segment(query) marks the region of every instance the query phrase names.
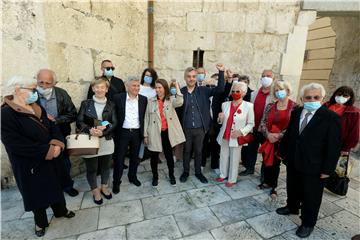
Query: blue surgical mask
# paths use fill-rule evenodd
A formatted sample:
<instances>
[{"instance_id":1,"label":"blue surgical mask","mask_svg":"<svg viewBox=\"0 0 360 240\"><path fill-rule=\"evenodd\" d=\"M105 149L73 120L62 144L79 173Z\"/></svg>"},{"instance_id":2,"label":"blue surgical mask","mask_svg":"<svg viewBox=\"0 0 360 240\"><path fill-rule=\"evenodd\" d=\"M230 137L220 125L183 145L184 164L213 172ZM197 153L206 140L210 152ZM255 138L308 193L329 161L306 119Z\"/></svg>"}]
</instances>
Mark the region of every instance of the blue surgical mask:
<instances>
[{"instance_id":1,"label":"blue surgical mask","mask_svg":"<svg viewBox=\"0 0 360 240\"><path fill-rule=\"evenodd\" d=\"M174 87L172 87L170 88L170 92L172 95L176 95L177 91L178 90Z\"/></svg>"},{"instance_id":2,"label":"blue surgical mask","mask_svg":"<svg viewBox=\"0 0 360 240\"><path fill-rule=\"evenodd\" d=\"M38 99L38 94L35 90L35 92L30 92L29 95L25 100L26 103L29 104L35 103Z\"/></svg>"},{"instance_id":3,"label":"blue surgical mask","mask_svg":"<svg viewBox=\"0 0 360 240\"><path fill-rule=\"evenodd\" d=\"M205 74L197 74L197 80L200 81L204 81L205 79Z\"/></svg>"},{"instance_id":4,"label":"blue surgical mask","mask_svg":"<svg viewBox=\"0 0 360 240\"><path fill-rule=\"evenodd\" d=\"M287 95L287 94L286 90L279 90L275 92L275 94L276 98L280 99L284 99Z\"/></svg>"},{"instance_id":5,"label":"blue surgical mask","mask_svg":"<svg viewBox=\"0 0 360 240\"><path fill-rule=\"evenodd\" d=\"M113 70L112 69L106 70L108 69L104 69L104 74L106 77L110 77L114 76Z\"/></svg>"},{"instance_id":6,"label":"blue surgical mask","mask_svg":"<svg viewBox=\"0 0 360 240\"><path fill-rule=\"evenodd\" d=\"M309 111L314 111L320 108L321 106L321 102L319 101L315 101L317 102L304 102L304 108Z\"/></svg>"},{"instance_id":7,"label":"blue surgical mask","mask_svg":"<svg viewBox=\"0 0 360 240\"><path fill-rule=\"evenodd\" d=\"M144 82L148 84L151 84L152 82L152 77L148 76L144 76Z\"/></svg>"}]
</instances>

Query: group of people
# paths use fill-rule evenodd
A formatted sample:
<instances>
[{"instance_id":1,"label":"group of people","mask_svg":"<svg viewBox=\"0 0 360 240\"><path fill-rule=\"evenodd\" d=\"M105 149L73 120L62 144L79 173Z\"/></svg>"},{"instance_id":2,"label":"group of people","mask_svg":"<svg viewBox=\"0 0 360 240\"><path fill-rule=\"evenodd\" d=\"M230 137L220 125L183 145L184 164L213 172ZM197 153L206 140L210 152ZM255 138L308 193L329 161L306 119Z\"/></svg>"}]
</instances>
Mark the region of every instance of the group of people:
<instances>
[{"instance_id":1,"label":"group of people","mask_svg":"<svg viewBox=\"0 0 360 240\"><path fill-rule=\"evenodd\" d=\"M359 142L360 112L354 105L355 97L352 89L344 86L337 89L328 102L324 103L325 89L321 84L313 83L303 86L300 92L301 105L290 99L292 92L290 83L276 79L272 70L264 70L260 79L261 88L254 91L249 88L250 77L233 73L222 64L215 65L219 72L206 79L206 69L189 67L184 72L185 86L181 87L176 80L167 81L158 77L156 70L149 68L145 69L140 77L129 77L126 83L114 76L115 67L109 59L101 63L102 76L91 81L87 96L77 111L68 93L63 89L56 87L56 74L47 68L38 71L36 83L31 79L15 76L6 83L7 92L1 111L1 138L9 157L18 187L23 197L25 210L34 212L36 236L43 236L48 225L46 210L49 206L53 209L55 217L74 217L76 213L67 210L63 191L74 197L79 193L74 187L70 174L71 165L64 140L71 131L70 123L76 122L76 127L80 132L99 137L100 147L97 154L82 156L86 166L86 176L96 204L103 204L103 198L111 199L113 194L119 194L124 169L128 168L128 182L141 187L137 174L138 165L148 151L153 176L152 184L155 188L159 182L158 166L160 153L164 154L168 169L168 179L171 185L177 185L174 170L174 151L182 148L183 172L179 178L181 182L186 182L190 174L190 161L194 158L195 176L202 183L209 182L202 172L210 156L211 166L218 176L215 181L224 182L226 187L233 187L239 177L254 174L258 153L262 154L261 176L258 189L270 189L270 195L275 198L281 162L287 166L287 205L275 211L284 215L301 213L302 224L296 233L299 237L306 237L310 235L316 223L326 180L335 169L339 156L348 154ZM112 192L108 186L112 164L113 169ZM101 186L97 182L97 175L101 175ZM240 162L245 168L239 175ZM125 165L126 155L129 159L129 166Z\"/></svg>"}]
</instances>

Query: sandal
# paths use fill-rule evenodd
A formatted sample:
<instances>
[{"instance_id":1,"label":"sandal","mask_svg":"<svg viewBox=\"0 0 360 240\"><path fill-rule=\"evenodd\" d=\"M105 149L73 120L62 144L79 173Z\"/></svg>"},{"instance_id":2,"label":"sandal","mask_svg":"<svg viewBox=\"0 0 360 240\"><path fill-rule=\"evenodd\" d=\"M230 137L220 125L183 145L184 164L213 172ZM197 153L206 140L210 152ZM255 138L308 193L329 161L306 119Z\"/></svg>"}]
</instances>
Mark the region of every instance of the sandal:
<instances>
[{"instance_id":1,"label":"sandal","mask_svg":"<svg viewBox=\"0 0 360 240\"><path fill-rule=\"evenodd\" d=\"M277 191L273 188L270 193L271 198L273 198L273 199L277 197Z\"/></svg>"}]
</instances>

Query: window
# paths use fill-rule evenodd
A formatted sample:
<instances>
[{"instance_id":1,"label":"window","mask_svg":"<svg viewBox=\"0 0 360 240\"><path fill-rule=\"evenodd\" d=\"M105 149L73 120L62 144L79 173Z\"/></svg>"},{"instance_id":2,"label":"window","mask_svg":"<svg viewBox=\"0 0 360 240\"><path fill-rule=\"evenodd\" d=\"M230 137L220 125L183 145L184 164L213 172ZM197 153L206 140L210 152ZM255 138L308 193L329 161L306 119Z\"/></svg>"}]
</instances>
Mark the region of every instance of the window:
<instances>
[{"instance_id":1,"label":"window","mask_svg":"<svg viewBox=\"0 0 360 240\"><path fill-rule=\"evenodd\" d=\"M193 67L197 68L202 67L203 67L203 61L204 51L199 48L198 49L193 51Z\"/></svg>"}]
</instances>

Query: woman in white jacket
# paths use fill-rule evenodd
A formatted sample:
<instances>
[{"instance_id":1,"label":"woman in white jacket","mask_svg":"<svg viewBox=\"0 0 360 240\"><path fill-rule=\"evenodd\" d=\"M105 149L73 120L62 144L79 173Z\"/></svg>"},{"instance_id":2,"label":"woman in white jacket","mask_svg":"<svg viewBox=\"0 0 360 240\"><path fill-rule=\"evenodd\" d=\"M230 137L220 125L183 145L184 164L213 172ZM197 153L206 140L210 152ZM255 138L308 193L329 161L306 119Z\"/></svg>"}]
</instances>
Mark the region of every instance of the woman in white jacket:
<instances>
[{"instance_id":1,"label":"woman in white jacket","mask_svg":"<svg viewBox=\"0 0 360 240\"><path fill-rule=\"evenodd\" d=\"M225 185L228 187L232 187L237 180L239 163L241 151L241 145L238 144L238 137L248 135L252 130L254 126L254 115L253 104L242 100L245 95L247 90L247 85L242 82L238 82L233 87L231 92L233 100L222 103L222 111L218 117L218 121L222 126L218 136L217 141L221 147L220 156L220 176L215 181L222 182L226 179L228 179Z\"/></svg>"}]
</instances>

